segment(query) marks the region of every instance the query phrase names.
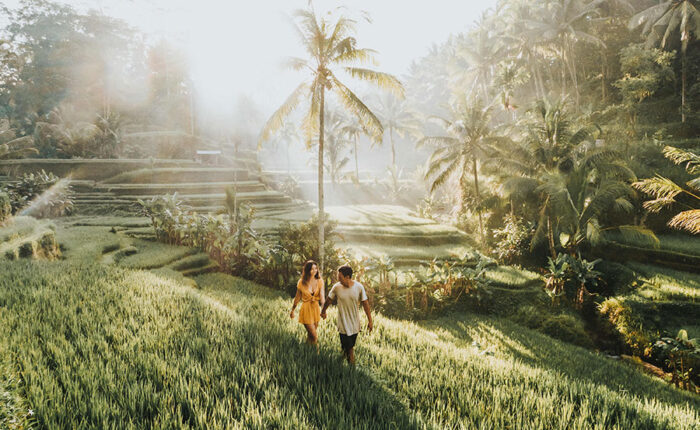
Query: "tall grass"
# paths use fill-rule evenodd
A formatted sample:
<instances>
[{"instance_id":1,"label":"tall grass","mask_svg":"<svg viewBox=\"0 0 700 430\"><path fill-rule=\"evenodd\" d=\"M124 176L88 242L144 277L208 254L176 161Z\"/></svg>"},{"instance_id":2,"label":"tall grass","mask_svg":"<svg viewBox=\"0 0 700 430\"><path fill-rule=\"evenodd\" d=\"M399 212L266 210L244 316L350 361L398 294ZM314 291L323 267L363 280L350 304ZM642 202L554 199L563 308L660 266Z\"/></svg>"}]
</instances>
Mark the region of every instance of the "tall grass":
<instances>
[{"instance_id":1,"label":"tall grass","mask_svg":"<svg viewBox=\"0 0 700 430\"><path fill-rule=\"evenodd\" d=\"M361 333L357 349L358 367L351 368L341 362L333 311L321 325L319 354L301 343L303 329L287 316L290 300L255 284L222 274L198 276L199 291L153 273L89 263L87 258L73 261L0 263L0 333L0 343L24 378L22 390L41 428L520 428L536 429L619 428L698 428L700 400L607 359L500 320L456 315L421 325L377 317L373 334Z\"/></svg>"}]
</instances>

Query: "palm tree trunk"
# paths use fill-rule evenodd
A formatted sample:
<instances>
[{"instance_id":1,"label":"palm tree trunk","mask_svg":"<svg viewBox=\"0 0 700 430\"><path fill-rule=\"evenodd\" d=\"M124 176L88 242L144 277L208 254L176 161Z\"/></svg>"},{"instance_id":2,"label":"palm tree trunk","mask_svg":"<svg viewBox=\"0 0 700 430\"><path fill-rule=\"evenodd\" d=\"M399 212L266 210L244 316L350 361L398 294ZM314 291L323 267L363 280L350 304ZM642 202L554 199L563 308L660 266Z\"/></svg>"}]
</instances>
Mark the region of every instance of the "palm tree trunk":
<instances>
[{"instance_id":1,"label":"palm tree trunk","mask_svg":"<svg viewBox=\"0 0 700 430\"><path fill-rule=\"evenodd\" d=\"M392 160L392 167L396 168L396 155L394 143L393 132L393 127L390 127L390 140L391 144Z\"/></svg>"},{"instance_id":2,"label":"palm tree trunk","mask_svg":"<svg viewBox=\"0 0 700 430\"><path fill-rule=\"evenodd\" d=\"M685 111L686 89L686 80L687 64L686 51L682 49L682 91L681 110L682 122L684 123L686 118L685 117Z\"/></svg>"},{"instance_id":3,"label":"palm tree trunk","mask_svg":"<svg viewBox=\"0 0 700 430\"><path fill-rule=\"evenodd\" d=\"M475 155L472 159L472 166L474 178L474 182L475 192L477 199L477 211L479 223L480 238L483 245L484 235L483 224L481 209L481 203L478 178L477 163Z\"/></svg>"},{"instance_id":4,"label":"palm tree trunk","mask_svg":"<svg viewBox=\"0 0 700 430\"><path fill-rule=\"evenodd\" d=\"M359 183L359 176L358 157L358 136L356 135L354 139L354 150L356 173L356 178Z\"/></svg>"},{"instance_id":5,"label":"palm tree trunk","mask_svg":"<svg viewBox=\"0 0 700 430\"><path fill-rule=\"evenodd\" d=\"M324 257L324 251L325 233L324 229L325 225L324 198L324 167L323 163L324 139L324 131L325 87L321 89L320 100L319 133L318 173L318 199L319 221L319 248L318 252L319 258L318 264L320 273L323 273Z\"/></svg>"}]
</instances>

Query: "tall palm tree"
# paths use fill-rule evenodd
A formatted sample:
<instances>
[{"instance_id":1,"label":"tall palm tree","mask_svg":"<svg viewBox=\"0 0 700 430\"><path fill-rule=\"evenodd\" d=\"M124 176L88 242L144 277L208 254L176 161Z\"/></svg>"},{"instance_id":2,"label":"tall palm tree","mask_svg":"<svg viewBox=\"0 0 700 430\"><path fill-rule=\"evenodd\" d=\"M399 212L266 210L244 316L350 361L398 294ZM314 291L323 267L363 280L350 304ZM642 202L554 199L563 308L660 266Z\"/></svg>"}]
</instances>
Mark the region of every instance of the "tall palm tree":
<instances>
[{"instance_id":1,"label":"tall palm tree","mask_svg":"<svg viewBox=\"0 0 700 430\"><path fill-rule=\"evenodd\" d=\"M358 152L359 140L362 135L367 134L356 116L344 116L342 118L343 123L342 132L344 134L353 142L353 152L355 168L355 180L359 181L359 169Z\"/></svg>"},{"instance_id":2,"label":"tall palm tree","mask_svg":"<svg viewBox=\"0 0 700 430\"><path fill-rule=\"evenodd\" d=\"M556 51L562 63L562 96L566 96L566 76L567 70L574 89L576 108L578 108L580 98L577 75L577 67L574 46L581 41L590 43L600 46L606 46L600 39L578 28L580 23L586 18L596 13L599 7L605 0L594 0L590 2L584 2L580 0L556 0L545 4L538 12L539 18L530 22L531 26L530 32L535 34L540 40L549 43Z\"/></svg>"},{"instance_id":3,"label":"tall palm tree","mask_svg":"<svg viewBox=\"0 0 700 430\"><path fill-rule=\"evenodd\" d=\"M350 160L345 154L345 150L351 143L345 129L346 125L343 116L337 111L331 110L325 114L324 124L326 137L324 155L325 155L324 166L326 172L330 177L332 186L335 186L341 179L343 169L346 167Z\"/></svg>"},{"instance_id":4,"label":"tall palm tree","mask_svg":"<svg viewBox=\"0 0 700 430\"><path fill-rule=\"evenodd\" d=\"M469 184L468 174L472 172L474 191L478 201L480 200L479 179L479 162L488 156L494 143L502 138L490 126L492 106L485 106L480 98L472 100L467 100L453 106L451 119L435 118L441 123L448 135L444 136L433 136L425 137L419 141L419 145L430 145L435 147L434 151L430 158L425 176L431 183L431 193L446 183L449 178L456 174L459 178L460 192L460 212L466 211L466 195ZM477 208L479 223L480 236L483 241L484 235L480 201Z\"/></svg>"},{"instance_id":5,"label":"tall palm tree","mask_svg":"<svg viewBox=\"0 0 700 430\"><path fill-rule=\"evenodd\" d=\"M384 128L389 134L391 149L391 166L396 168L396 149L394 139L394 134L398 135L401 139L410 136L417 136L419 133L418 121L415 113L409 109L405 101L387 93L377 98L375 111L380 119ZM384 141L382 137L381 144Z\"/></svg>"},{"instance_id":6,"label":"tall palm tree","mask_svg":"<svg viewBox=\"0 0 700 430\"><path fill-rule=\"evenodd\" d=\"M642 32L647 35L647 45L659 44L662 48L666 47L672 34L678 29L681 43L682 68L681 111L682 123L686 118L686 93L687 57L686 52L690 40L693 36L697 38L700 33L700 0L668 0L645 10L635 15L630 19L629 28L636 28L644 24Z\"/></svg>"},{"instance_id":7,"label":"tall palm tree","mask_svg":"<svg viewBox=\"0 0 700 430\"><path fill-rule=\"evenodd\" d=\"M273 143L275 150L281 145L285 145L286 154L287 174L291 176L291 171L290 148L293 142L298 141L300 137L298 131L297 125L293 122L288 120L289 121L284 121L283 125L278 129L273 138L270 139Z\"/></svg>"},{"instance_id":8,"label":"tall palm tree","mask_svg":"<svg viewBox=\"0 0 700 430\"><path fill-rule=\"evenodd\" d=\"M502 60L506 50L499 37L493 31L493 17L488 16L486 11L476 23L476 29L471 32L466 43L461 43L451 64L452 73L460 92L465 92L474 96L478 95L487 102L491 101L489 87L496 64Z\"/></svg>"},{"instance_id":9,"label":"tall palm tree","mask_svg":"<svg viewBox=\"0 0 700 430\"><path fill-rule=\"evenodd\" d=\"M601 234L606 214L612 211L621 212L630 211L633 207L630 201L633 196L631 182L635 180L634 173L626 166L617 152L595 146L591 140L591 135L587 127L574 127L563 101L553 102L539 100L528 112L529 117L525 125L524 137L521 142L509 142L507 146L497 145L489 161L497 167L506 195L511 201L536 200L538 225L532 243L534 247L546 239L554 258L557 242L569 251L574 252L585 242L595 245L601 241ZM648 231L632 226L613 226L625 234L647 238L651 236Z\"/></svg>"},{"instance_id":10,"label":"tall palm tree","mask_svg":"<svg viewBox=\"0 0 700 430\"><path fill-rule=\"evenodd\" d=\"M393 91L398 95L403 96L403 86L394 76L362 67L349 66L355 63L374 63L374 50L357 48L355 36L355 21L344 16L339 16L333 23L325 17L318 17L312 7L307 10L298 10L295 14L297 21L297 30L303 46L308 54L308 58L291 58L288 65L295 70L308 72L310 80L302 83L296 88L283 104L268 120L261 133L259 142L264 142L278 129L283 125L284 121L297 107L305 96L309 98L309 108L303 123L307 146L311 145L314 135L318 134L318 197L319 219L319 266L323 268L324 250L323 252L325 215L324 208L323 178L324 142L324 122L326 89L336 95L343 107L357 117L371 136L378 140L383 133L382 124L373 112L337 77L338 68L353 77Z\"/></svg>"}]
</instances>

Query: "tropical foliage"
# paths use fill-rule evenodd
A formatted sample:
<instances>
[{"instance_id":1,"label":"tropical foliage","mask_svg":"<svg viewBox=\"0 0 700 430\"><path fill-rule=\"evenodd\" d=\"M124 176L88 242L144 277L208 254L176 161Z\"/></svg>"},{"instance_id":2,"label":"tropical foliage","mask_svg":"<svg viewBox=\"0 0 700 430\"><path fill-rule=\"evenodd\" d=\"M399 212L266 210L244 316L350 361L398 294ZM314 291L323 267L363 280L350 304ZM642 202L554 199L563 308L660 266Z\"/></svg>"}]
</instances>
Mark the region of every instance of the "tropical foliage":
<instances>
[{"instance_id":1,"label":"tropical foliage","mask_svg":"<svg viewBox=\"0 0 700 430\"><path fill-rule=\"evenodd\" d=\"M687 182L685 189L668 178L658 176L633 183L634 187L650 195L655 198L644 203L644 208L652 212L657 212L664 208L677 203L681 195L687 197L693 204L690 209L681 211L669 221L669 225L673 228L684 230L694 234L700 234L700 209L695 208L700 204L700 176ZM687 172L692 175L700 174L700 156L691 152L672 147L666 146L663 151L666 158L678 165L684 165Z\"/></svg>"},{"instance_id":2,"label":"tropical foliage","mask_svg":"<svg viewBox=\"0 0 700 430\"><path fill-rule=\"evenodd\" d=\"M339 80L336 69L342 70L355 79L369 82L403 96L403 88L399 81L391 75L363 67L351 65L358 63L362 65L376 62L373 49L358 48L355 36L355 21L344 16L340 16L333 22L321 16L320 18L312 8L308 10L298 10L295 15L298 20L297 28L302 44L309 55L309 59L289 58L289 66L294 70L310 72L310 81L301 83L269 119L261 132L259 143L264 142L277 130L283 126L285 120L297 107L304 97L308 97L309 108L303 122L306 144L310 147L313 136L318 135L318 185L319 231L320 243L324 243L324 161L326 90L331 90L344 108L357 117L367 134L378 140L383 133L383 126L376 116L354 92ZM322 268L324 261L323 248L319 247L319 261Z\"/></svg>"}]
</instances>

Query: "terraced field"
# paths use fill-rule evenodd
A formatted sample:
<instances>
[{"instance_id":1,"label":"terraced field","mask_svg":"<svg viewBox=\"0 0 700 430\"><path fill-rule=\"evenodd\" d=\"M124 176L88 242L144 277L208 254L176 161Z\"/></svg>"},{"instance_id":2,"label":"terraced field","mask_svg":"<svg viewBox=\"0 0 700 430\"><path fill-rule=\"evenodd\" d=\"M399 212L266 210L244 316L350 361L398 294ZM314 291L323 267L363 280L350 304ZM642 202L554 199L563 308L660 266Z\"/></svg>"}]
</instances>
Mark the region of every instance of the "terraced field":
<instances>
[{"instance_id":1,"label":"terraced field","mask_svg":"<svg viewBox=\"0 0 700 430\"><path fill-rule=\"evenodd\" d=\"M48 221L37 220L34 218L26 216L16 216L11 219L6 226L0 228L0 259L16 260L20 258L37 259L47 259L51 260L59 257L60 251L55 238L55 228L54 224Z\"/></svg>"},{"instance_id":2,"label":"terraced field","mask_svg":"<svg viewBox=\"0 0 700 430\"><path fill-rule=\"evenodd\" d=\"M385 205L353 205L351 206L331 206L326 208L329 217L338 224L337 231L340 236L338 244L357 256L384 257L391 257L397 265L404 266L415 265L422 261L429 261L436 258L462 257L476 253L470 245L471 240L465 233L454 227L440 224L432 220L417 217L410 209L401 206ZM313 207L306 207L301 209L263 216L253 226L263 230L273 230L283 222L302 222L310 219L313 214Z\"/></svg>"},{"instance_id":3,"label":"terraced field","mask_svg":"<svg viewBox=\"0 0 700 430\"><path fill-rule=\"evenodd\" d=\"M360 334L357 367L349 367L340 360L333 307L319 329L319 353L302 344L302 329L286 315L291 299L264 287L220 273L195 276L197 288L179 278L153 270L135 269L131 265L171 264L193 256L190 250L151 243L152 249L140 248L142 264L130 255L109 261L108 255L138 244L122 233L134 224L118 226L119 234L85 219L73 224L59 223L56 232L65 246L65 260L56 262L0 262L0 332L9 334L0 339L0 427L75 428L376 428L431 429L445 428L612 429L692 429L700 427L699 398L645 375L626 364L547 337L500 318L458 313L420 324L375 315L375 332Z\"/></svg>"}]
</instances>

